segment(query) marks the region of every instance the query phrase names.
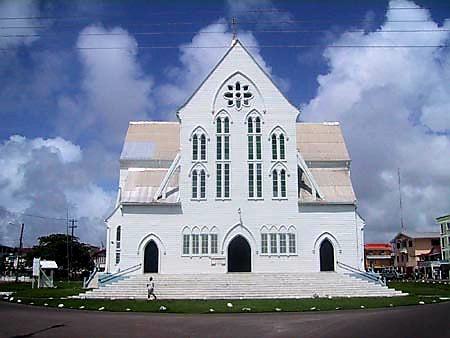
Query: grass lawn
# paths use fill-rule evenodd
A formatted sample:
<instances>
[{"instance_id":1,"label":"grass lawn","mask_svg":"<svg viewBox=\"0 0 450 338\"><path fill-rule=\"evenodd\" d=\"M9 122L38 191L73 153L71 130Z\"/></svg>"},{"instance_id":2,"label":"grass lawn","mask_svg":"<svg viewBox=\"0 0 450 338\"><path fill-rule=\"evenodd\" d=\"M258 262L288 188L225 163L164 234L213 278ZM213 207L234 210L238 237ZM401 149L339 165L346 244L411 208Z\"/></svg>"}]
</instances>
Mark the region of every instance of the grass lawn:
<instances>
[{"instance_id":1,"label":"grass lawn","mask_svg":"<svg viewBox=\"0 0 450 338\"><path fill-rule=\"evenodd\" d=\"M0 291L15 291L13 303L20 299L21 303L42 306L56 307L60 304L64 304L64 308L96 310L103 307L105 311L162 312L159 307L163 306L167 309L163 312L176 313L210 313L210 309L214 309L214 313L240 313L245 312L242 308L250 308L250 312L275 312L277 308L284 312L291 311L323 311L341 309L359 309L363 306L365 308L384 308L418 304L420 300L426 303L434 303L443 301L438 297L450 297L450 285L407 282L393 282L388 286L410 293L408 297L372 298L292 299L246 300L167 300L155 301L133 300L93 300L67 299L66 296L82 293L81 282L59 282L55 289L31 289L31 285L26 283L8 283L0 284ZM227 303L232 303L233 307L227 307Z\"/></svg>"},{"instance_id":2,"label":"grass lawn","mask_svg":"<svg viewBox=\"0 0 450 338\"><path fill-rule=\"evenodd\" d=\"M389 287L409 293L411 295L425 295L423 296L430 295L434 296L436 295L444 297L450 297L450 283L444 284L445 283L414 281L400 282L389 282L388 285Z\"/></svg>"}]
</instances>

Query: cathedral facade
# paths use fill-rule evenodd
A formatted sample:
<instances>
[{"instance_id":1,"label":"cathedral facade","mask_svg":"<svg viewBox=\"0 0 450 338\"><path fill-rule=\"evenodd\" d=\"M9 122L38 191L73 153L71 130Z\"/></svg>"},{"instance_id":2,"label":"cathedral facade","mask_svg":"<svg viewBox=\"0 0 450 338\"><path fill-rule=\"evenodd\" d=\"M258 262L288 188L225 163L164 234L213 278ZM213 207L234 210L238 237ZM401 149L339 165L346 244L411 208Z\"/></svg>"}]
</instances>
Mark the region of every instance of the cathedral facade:
<instances>
[{"instance_id":1,"label":"cathedral facade","mask_svg":"<svg viewBox=\"0 0 450 338\"><path fill-rule=\"evenodd\" d=\"M281 92L268 75L239 41L235 40L228 51L199 87L177 112L178 122L130 122L120 159L120 177L116 207L107 220L107 245L106 272L112 273L129 270L135 273L171 273L287 272L339 271L341 263L363 270L363 236L364 222L356 211L356 199L350 176L350 160L339 123L297 123L300 112Z\"/></svg>"}]
</instances>

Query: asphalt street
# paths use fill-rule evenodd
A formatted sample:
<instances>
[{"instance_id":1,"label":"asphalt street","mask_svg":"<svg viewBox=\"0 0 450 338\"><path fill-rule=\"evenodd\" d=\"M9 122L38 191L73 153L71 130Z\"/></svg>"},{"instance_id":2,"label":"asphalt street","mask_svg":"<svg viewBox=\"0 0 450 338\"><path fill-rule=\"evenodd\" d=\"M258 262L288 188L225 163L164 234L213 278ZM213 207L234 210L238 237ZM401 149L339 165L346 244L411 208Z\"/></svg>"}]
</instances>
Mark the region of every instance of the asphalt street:
<instances>
[{"instance_id":1,"label":"asphalt street","mask_svg":"<svg viewBox=\"0 0 450 338\"><path fill-rule=\"evenodd\" d=\"M37 307L0 302L0 337L174 337L298 337L304 338L311 337L354 337L361 338L376 337L390 338L431 337L435 338L450 337L450 302L435 304L383 309L371 309L329 312L301 313L235 314L191 315L99 312Z\"/></svg>"}]
</instances>

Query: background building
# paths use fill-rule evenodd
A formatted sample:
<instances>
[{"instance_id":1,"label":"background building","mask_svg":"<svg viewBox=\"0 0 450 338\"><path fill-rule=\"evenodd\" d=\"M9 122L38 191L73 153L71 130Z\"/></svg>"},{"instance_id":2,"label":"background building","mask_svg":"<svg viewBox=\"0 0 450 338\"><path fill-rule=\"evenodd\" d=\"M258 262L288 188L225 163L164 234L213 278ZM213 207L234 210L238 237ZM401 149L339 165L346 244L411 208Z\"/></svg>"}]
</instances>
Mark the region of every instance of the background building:
<instances>
[{"instance_id":1,"label":"background building","mask_svg":"<svg viewBox=\"0 0 450 338\"><path fill-rule=\"evenodd\" d=\"M365 265L366 271L371 270L377 272L389 267L393 266L393 262L392 249L391 245L386 243L369 243L364 245Z\"/></svg>"},{"instance_id":2,"label":"background building","mask_svg":"<svg viewBox=\"0 0 450 338\"><path fill-rule=\"evenodd\" d=\"M450 260L450 214L445 216L439 217L435 220L440 224L440 230L441 248L442 260Z\"/></svg>"},{"instance_id":3,"label":"background building","mask_svg":"<svg viewBox=\"0 0 450 338\"><path fill-rule=\"evenodd\" d=\"M428 254L433 251L433 247L440 247L440 237L438 232L399 232L392 241L394 252L394 265L398 271L408 274L411 274L418 270L418 263L421 254Z\"/></svg>"}]
</instances>

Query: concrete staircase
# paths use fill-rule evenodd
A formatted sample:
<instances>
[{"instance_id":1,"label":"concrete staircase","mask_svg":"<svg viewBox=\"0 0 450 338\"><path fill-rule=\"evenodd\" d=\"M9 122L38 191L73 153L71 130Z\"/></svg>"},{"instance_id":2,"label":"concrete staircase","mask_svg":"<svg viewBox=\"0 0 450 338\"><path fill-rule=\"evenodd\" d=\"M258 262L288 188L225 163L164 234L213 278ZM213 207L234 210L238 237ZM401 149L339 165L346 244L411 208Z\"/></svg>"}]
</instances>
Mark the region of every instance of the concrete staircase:
<instances>
[{"instance_id":1,"label":"concrete staircase","mask_svg":"<svg viewBox=\"0 0 450 338\"><path fill-rule=\"evenodd\" d=\"M147 299L146 285L150 276L154 279L156 296L160 299L250 299L273 298L311 298L315 293L320 297L381 297L402 296L407 294L368 281L353 277L347 274L335 272L315 272L311 273L241 273L215 274L147 274L135 275L93 290L81 294L76 298L97 299Z\"/></svg>"}]
</instances>

